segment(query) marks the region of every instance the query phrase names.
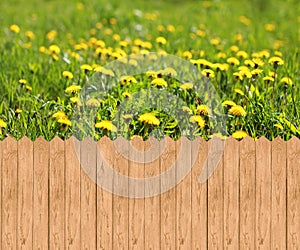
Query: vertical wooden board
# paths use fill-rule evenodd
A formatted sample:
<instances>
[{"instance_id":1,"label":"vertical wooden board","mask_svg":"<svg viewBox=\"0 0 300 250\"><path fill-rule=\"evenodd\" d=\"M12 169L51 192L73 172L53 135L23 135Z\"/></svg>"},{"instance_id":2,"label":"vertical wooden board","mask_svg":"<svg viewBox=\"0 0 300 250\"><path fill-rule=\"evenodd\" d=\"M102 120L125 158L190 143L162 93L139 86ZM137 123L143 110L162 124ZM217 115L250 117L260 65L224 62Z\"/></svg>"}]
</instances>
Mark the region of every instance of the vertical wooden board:
<instances>
[{"instance_id":1,"label":"vertical wooden board","mask_svg":"<svg viewBox=\"0 0 300 250\"><path fill-rule=\"evenodd\" d=\"M80 243L81 239L80 230L80 142L74 137L72 137L65 141L65 197L65 249L80 249Z\"/></svg>"},{"instance_id":2,"label":"vertical wooden board","mask_svg":"<svg viewBox=\"0 0 300 250\"><path fill-rule=\"evenodd\" d=\"M225 141L224 162L224 249L239 249L239 142L231 137Z\"/></svg>"},{"instance_id":3,"label":"vertical wooden board","mask_svg":"<svg viewBox=\"0 0 300 250\"><path fill-rule=\"evenodd\" d=\"M256 157L255 142L249 137L245 137L240 143L240 205L239 209L240 211L239 218L240 218L239 222L240 234L239 238L240 244L240 249L255 249L255 167Z\"/></svg>"},{"instance_id":4,"label":"vertical wooden board","mask_svg":"<svg viewBox=\"0 0 300 250\"><path fill-rule=\"evenodd\" d=\"M300 140L294 137L287 142L287 240L287 244L288 249L299 249L300 245L300 180Z\"/></svg>"},{"instance_id":5,"label":"vertical wooden board","mask_svg":"<svg viewBox=\"0 0 300 250\"><path fill-rule=\"evenodd\" d=\"M96 216L96 205L97 201L96 192L96 156L97 145L95 141L88 137L83 140L80 144L81 180L80 182L81 186L81 243L81 249L96 249L97 244L96 231L97 230L96 225L97 220Z\"/></svg>"},{"instance_id":6,"label":"vertical wooden board","mask_svg":"<svg viewBox=\"0 0 300 250\"><path fill-rule=\"evenodd\" d=\"M65 192L64 188L65 180L65 159L64 142L59 137L55 137L50 143L50 157L49 180L49 242L50 248L57 249L64 249L64 242L65 213Z\"/></svg>"},{"instance_id":7,"label":"vertical wooden board","mask_svg":"<svg viewBox=\"0 0 300 250\"><path fill-rule=\"evenodd\" d=\"M114 150L112 141L108 137L104 137L99 141L97 143L97 180L100 180L97 183L97 249L113 249L113 233L112 229L113 211L112 197L113 179L113 172L109 170L113 168ZM101 179L107 182L108 184L105 185L106 190L103 188Z\"/></svg>"},{"instance_id":8,"label":"vertical wooden board","mask_svg":"<svg viewBox=\"0 0 300 250\"><path fill-rule=\"evenodd\" d=\"M222 249L223 247L223 193L223 158L224 142L219 139L215 137L209 141L208 150L208 169L214 169L213 174L209 177L208 182L208 249ZM220 161L217 163L215 159L220 157Z\"/></svg>"},{"instance_id":9,"label":"vertical wooden board","mask_svg":"<svg viewBox=\"0 0 300 250\"><path fill-rule=\"evenodd\" d=\"M137 198L130 198L129 201L129 249L143 249L145 243L144 241L145 237L144 233L145 225L144 217L145 209L144 205L145 205L143 196L144 190L144 185L134 185L137 183L132 179L130 179L129 184L129 196ZM140 155L144 150L144 143L141 138L136 137L131 140L131 145L129 151L129 157L130 155L129 164L129 176L133 178L144 178L144 163L142 158L140 156L140 162L137 162L132 159L137 158L137 155Z\"/></svg>"},{"instance_id":10,"label":"vertical wooden board","mask_svg":"<svg viewBox=\"0 0 300 250\"><path fill-rule=\"evenodd\" d=\"M286 166L287 158L286 146L287 144L279 137L273 141L271 146L272 150L271 155L272 164L271 168L272 174L271 180L272 179L271 187L272 191L271 198L272 196L271 211L271 245L270 249L287 249L286 242Z\"/></svg>"},{"instance_id":11,"label":"vertical wooden board","mask_svg":"<svg viewBox=\"0 0 300 250\"><path fill-rule=\"evenodd\" d=\"M271 247L270 237L271 219L271 182L271 142L264 137L262 137L256 141L256 181L256 219L255 226L256 237L255 235L256 243L256 247L260 249L270 249Z\"/></svg>"},{"instance_id":12,"label":"vertical wooden board","mask_svg":"<svg viewBox=\"0 0 300 250\"><path fill-rule=\"evenodd\" d=\"M17 239L17 186L18 161L16 160L18 156L17 141L10 137L7 137L2 143L3 156L2 163L2 175L1 173L2 181L2 212L1 216L2 228L2 241L1 243L2 249L16 249Z\"/></svg>"},{"instance_id":13,"label":"vertical wooden board","mask_svg":"<svg viewBox=\"0 0 300 250\"><path fill-rule=\"evenodd\" d=\"M182 169L187 166L191 166L191 141L185 137L181 137L180 139L176 141L176 195L176 249L191 249L191 172L188 173L183 180L180 180Z\"/></svg>"},{"instance_id":14,"label":"vertical wooden board","mask_svg":"<svg viewBox=\"0 0 300 250\"><path fill-rule=\"evenodd\" d=\"M128 194L128 188L129 181L128 183L128 179L126 183L121 182L120 178L124 178L128 177L128 167L129 169L128 159L121 154L116 148L115 150L110 153L114 155L113 167L115 172L113 178L114 181L113 186L113 190L117 191L118 190L122 193L124 193L124 197L115 193L114 192L113 199L113 249L129 249L129 243L128 239L129 233L129 199L127 198ZM115 142L117 144L122 145L122 149L127 155L129 149L127 144L125 142L127 140L122 137L118 137ZM119 175L124 177L119 177L118 173Z\"/></svg>"},{"instance_id":15,"label":"vertical wooden board","mask_svg":"<svg viewBox=\"0 0 300 250\"><path fill-rule=\"evenodd\" d=\"M176 249L176 203L176 190L175 186L176 182L176 168L175 168L171 175L170 179L161 179L161 190L168 190L161 194L161 234L160 238L161 242L161 249L165 250L166 249ZM162 143L160 147L162 148L162 145L165 144L165 149L161 157L160 164L160 168L162 173L171 169L173 163L175 165L176 157L176 149L175 142L170 137L166 137L160 142Z\"/></svg>"},{"instance_id":16,"label":"vertical wooden board","mask_svg":"<svg viewBox=\"0 0 300 250\"><path fill-rule=\"evenodd\" d=\"M18 207L18 227L17 244L18 248L23 249L30 249L33 247L32 244L33 235L32 234L33 210L33 142L29 139L27 137L23 137L18 143Z\"/></svg>"},{"instance_id":17,"label":"vertical wooden board","mask_svg":"<svg viewBox=\"0 0 300 250\"><path fill-rule=\"evenodd\" d=\"M192 203L192 248L197 250L202 249L207 249L207 187L207 180L203 183L200 182L199 178L202 172L207 170L207 162L206 162L208 151L207 147L207 143L204 139L196 138L192 143L192 156L196 156L196 159L192 158L192 163L195 162L192 169L192 195L191 199Z\"/></svg>"},{"instance_id":18,"label":"vertical wooden board","mask_svg":"<svg viewBox=\"0 0 300 250\"><path fill-rule=\"evenodd\" d=\"M40 136L34 143L34 165L33 174L34 178L33 183L33 194L34 198L33 203L33 249L48 249L49 245L48 244L49 231L48 230L49 222L48 218L49 192L48 180L49 174L49 156L50 143L45 140Z\"/></svg>"},{"instance_id":19,"label":"vertical wooden board","mask_svg":"<svg viewBox=\"0 0 300 250\"><path fill-rule=\"evenodd\" d=\"M157 179L159 183L153 182L149 183L149 185L145 186L145 193L148 194L155 193L156 195L152 197L146 197L145 200L145 249L160 249L160 234L160 179ZM151 151L146 152L147 156L149 156L145 160L145 179L151 178L155 176L160 176L160 144L158 140L153 137L148 140L148 141L144 142L149 145L149 148L151 143ZM154 157L158 155L158 158Z\"/></svg>"}]
</instances>

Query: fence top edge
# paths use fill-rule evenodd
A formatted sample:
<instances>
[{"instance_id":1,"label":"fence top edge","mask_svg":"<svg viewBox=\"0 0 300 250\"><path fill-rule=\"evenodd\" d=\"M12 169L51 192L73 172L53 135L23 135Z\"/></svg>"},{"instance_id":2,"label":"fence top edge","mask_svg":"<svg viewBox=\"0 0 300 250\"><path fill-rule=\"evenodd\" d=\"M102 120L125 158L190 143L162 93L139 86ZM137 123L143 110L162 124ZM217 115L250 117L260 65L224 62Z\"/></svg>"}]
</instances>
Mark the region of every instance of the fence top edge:
<instances>
[{"instance_id":1,"label":"fence top edge","mask_svg":"<svg viewBox=\"0 0 300 250\"><path fill-rule=\"evenodd\" d=\"M164 141L162 140L170 141L184 141L182 140L193 142L197 141L201 142L206 141L206 142L215 141L232 141L245 142L250 141L248 142L267 141L276 143L279 142L285 142L294 141L300 143L300 139L296 136L292 136L289 140L285 140L279 136L278 136L272 140L267 139L264 135L260 137L255 139L249 136L247 136L241 139L237 139L231 136L225 138L221 138L217 136L214 136L207 140L199 136L194 138L190 139L185 136L180 137L178 140L175 140L168 136L166 136L162 139L158 139L152 136L144 140L138 136L133 137L130 141L143 141L143 142L148 143L152 141ZM112 139L105 135L96 141L90 137L86 137L80 140L74 136L72 136L66 139L63 139L58 136L53 137L50 141L45 139L44 137L40 136L34 140L31 140L29 137L25 136L19 139L14 138L14 137L9 135L2 140L0 142L4 142L13 141L15 142L29 140L33 142L40 141L45 143L49 143L53 141L61 141L59 142L69 141L73 140L82 142L89 141L101 142L104 141L116 141L121 140L129 141L129 140L119 135L116 139Z\"/></svg>"}]
</instances>

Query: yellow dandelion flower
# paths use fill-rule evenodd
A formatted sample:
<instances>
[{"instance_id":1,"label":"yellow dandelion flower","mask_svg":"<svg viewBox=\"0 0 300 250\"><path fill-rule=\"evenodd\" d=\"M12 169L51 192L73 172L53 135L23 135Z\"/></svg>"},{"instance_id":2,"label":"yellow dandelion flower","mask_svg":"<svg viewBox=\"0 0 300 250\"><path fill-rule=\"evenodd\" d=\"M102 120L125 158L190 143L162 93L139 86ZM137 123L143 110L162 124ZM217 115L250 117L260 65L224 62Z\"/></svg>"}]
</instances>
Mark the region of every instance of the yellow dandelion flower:
<instances>
[{"instance_id":1,"label":"yellow dandelion flower","mask_svg":"<svg viewBox=\"0 0 300 250\"><path fill-rule=\"evenodd\" d=\"M138 121L148 124L153 125L157 125L157 127L160 123L159 119L153 114L151 113L144 113L146 114L142 114L138 119Z\"/></svg>"},{"instance_id":2,"label":"yellow dandelion flower","mask_svg":"<svg viewBox=\"0 0 300 250\"><path fill-rule=\"evenodd\" d=\"M4 121L4 120L0 118L0 128L6 128L7 127L7 123L5 122Z\"/></svg>"},{"instance_id":3,"label":"yellow dandelion flower","mask_svg":"<svg viewBox=\"0 0 300 250\"><path fill-rule=\"evenodd\" d=\"M282 57L283 56L282 52L278 51L275 51L274 54L275 56Z\"/></svg>"},{"instance_id":4,"label":"yellow dandelion flower","mask_svg":"<svg viewBox=\"0 0 300 250\"><path fill-rule=\"evenodd\" d=\"M229 67L229 65L225 63L221 64L223 63L214 63L212 66L212 68L216 70L217 71L227 71Z\"/></svg>"},{"instance_id":5,"label":"yellow dandelion flower","mask_svg":"<svg viewBox=\"0 0 300 250\"><path fill-rule=\"evenodd\" d=\"M253 58L252 60L254 64L254 68L257 68L259 66L263 66L264 64L264 62L259 58Z\"/></svg>"},{"instance_id":6,"label":"yellow dandelion flower","mask_svg":"<svg viewBox=\"0 0 300 250\"><path fill-rule=\"evenodd\" d=\"M264 58L269 58L270 56L270 52L268 50L264 50L259 52L259 57Z\"/></svg>"},{"instance_id":7,"label":"yellow dandelion flower","mask_svg":"<svg viewBox=\"0 0 300 250\"><path fill-rule=\"evenodd\" d=\"M50 31L46 34L46 38L49 40L53 40L57 35L57 31L56 30L52 30Z\"/></svg>"},{"instance_id":8,"label":"yellow dandelion flower","mask_svg":"<svg viewBox=\"0 0 300 250\"><path fill-rule=\"evenodd\" d=\"M52 117L58 119L56 120L63 119L67 118L66 114L62 111L58 111L52 115Z\"/></svg>"},{"instance_id":9,"label":"yellow dandelion flower","mask_svg":"<svg viewBox=\"0 0 300 250\"><path fill-rule=\"evenodd\" d=\"M230 48L231 51L234 52L238 52L239 51L239 47L235 45L232 45Z\"/></svg>"},{"instance_id":10,"label":"yellow dandelion flower","mask_svg":"<svg viewBox=\"0 0 300 250\"><path fill-rule=\"evenodd\" d=\"M239 130L237 131L235 131L232 135L233 138L236 139L240 140L248 136L248 135L245 131Z\"/></svg>"},{"instance_id":11,"label":"yellow dandelion flower","mask_svg":"<svg viewBox=\"0 0 300 250\"><path fill-rule=\"evenodd\" d=\"M269 82L274 82L274 78L270 76L265 76L263 79L264 81Z\"/></svg>"},{"instance_id":12,"label":"yellow dandelion flower","mask_svg":"<svg viewBox=\"0 0 300 250\"><path fill-rule=\"evenodd\" d=\"M117 127L114 125L113 125L112 121L107 120L103 120L99 122L98 121L95 125L95 128L100 128L108 131L117 132Z\"/></svg>"},{"instance_id":13,"label":"yellow dandelion flower","mask_svg":"<svg viewBox=\"0 0 300 250\"><path fill-rule=\"evenodd\" d=\"M244 77L251 78L252 76L251 72L250 72L248 68L247 70L243 69L245 70L240 70L240 72L239 72L242 77Z\"/></svg>"},{"instance_id":14,"label":"yellow dandelion flower","mask_svg":"<svg viewBox=\"0 0 300 250\"><path fill-rule=\"evenodd\" d=\"M189 51L184 51L182 55L183 57L184 58L188 60L192 59L192 53Z\"/></svg>"},{"instance_id":15,"label":"yellow dandelion flower","mask_svg":"<svg viewBox=\"0 0 300 250\"><path fill-rule=\"evenodd\" d=\"M225 107L229 107L236 106L236 103L234 101L228 100L224 100L226 101L222 102L222 106Z\"/></svg>"},{"instance_id":16,"label":"yellow dandelion flower","mask_svg":"<svg viewBox=\"0 0 300 250\"><path fill-rule=\"evenodd\" d=\"M164 37L161 36L156 38L156 43L164 45L168 42L167 41Z\"/></svg>"},{"instance_id":17,"label":"yellow dandelion flower","mask_svg":"<svg viewBox=\"0 0 300 250\"><path fill-rule=\"evenodd\" d=\"M17 108L15 111L16 114L19 114L23 112L21 109Z\"/></svg>"},{"instance_id":18,"label":"yellow dandelion flower","mask_svg":"<svg viewBox=\"0 0 300 250\"><path fill-rule=\"evenodd\" d=\"M73 74L71 72L67 71L63 71L62 76L67 79L72 79L73 78Z\"/></svg>"},{"instance_id":19,"label":"yellow dandelion flower","mask_svg":"<svg viewBox=\"0 0 300 250\"><path fill-rule=\"evenodd\" d=\"M28 85L26 85L26 90L28 91L32 91L32 87Z\"/></svg>"},{"instance_id":20,"label":"yellow dandelion flower","mask_svg":"<svg viewBox=\"0 0 300 250\"><path fill-rule=\"evenodd\" d=\"M87 106L92 107L100 107L100 102L95 98L90 98L86 103Z\"/></svg>"},{"instance_id":21,"label":"yellow dandelion flower","mask_svg":"<svg viewBox=\"0 0 300 250\"><path fill-rule=\"evenodd\" d=\"M200 116L199 115L195 115L190 117L190 122L193 123L197 123L197 124L200 128L204 128L205 124L205 120Z\"/></svg>"},{"instance_id":22,"label":"yellow dandelion flower","mask_svg":"<svg viewBox=\"0 0 300 250\"><path fill-rule=\"evenodd\" d=\"M168 25L167 28L168 31L172 33L175 32L175 27L172 25Z\"/></svg>"},{"instance_id":23,"label":"yellow dandelion flower","mask_svg":"<svg viewBox=\"0 0 300 250\"><path fill-rule=\"evenodd\" d=\"M76 96L72 97L70 99L72 103L80 103L80 98Z\"/></svg>"},{"instance_id":24,"label":"yellow dandelion flower","mask_svg":"<svg viewBox=\"0 0 300 250\"><path fill-rule=\"evenodd\" d=\"M255 69L251 71L252 76L256 77L262 73L264 71L260 69Z\"/></svg>"},{"instance_id":25,"label":"yellow dandelion flower","mask_svg":"<svg viewBox=\"0 0 300 250\"><path fill-rule=\"evenodd\" d=\"M255 65L255 63L251 60L248 59L244 61L244 64L249 67L252 67L252 69Z\"/></svg>"},{"instance_id":26,"label":"yellow dandelion flower","mask_svg":"<svg viewBox=\"0 0 300 250\"><path fill-rule=\"evenodd\" d=\"M277 73L273 71L269 71L268 75L271 77L275 78L276 76L277 78Z\"/></svg>"},{"instance_id":27,"label":"yellow dandelion flower","mask_svg":"<svg viewBox=\"0 0 300 250\"><path fill-rule=\"evenodd\" d=\"M67 93L72 93L73 94L78 92L79 90L80 92L81 86L77 85L72 85L68 87L65 89L66 94Z\"/></svg>"},{"instance_id":28,"label":"yellow dandelion flower","mask_svg":"<svg viewBox=\"0 0 300 250\"><path fill-rule=\"evenodd\" d=\"M189 82L187 83L185 83L180 86L181 89L188 90L192 89L194 86L194 84Z\"/></svg>"},{"instance_id":29,"label":"yellow dandelion flower","mask_svg":"<svg viewBox=\"0 0 300 250\"><path fill-rule=\"evenodd\" d=\"M133 83L137 83L137 81L134 76L122 76L120 79L121 84L123 85L127 85Z\"/></svg>"},{"instance_id":30,"label":"yellow dandelion flower","mask_svg":"<svg viewBox=\"0 0 300 250\"><path fill-rule=\"evenodd\" d=\"M247 52L243 51L239 51L236 53L237 57L244 59L248 58L249 56Z\"/></svg>"},{"instance_id":31,"label":"yellow dandelion flower","mask_svg":"<svg viewBox=\"0 0 300 250\"><path fill-rule=\"evenodd\" d=\"M56 45L52 45L49 47L49 51L53 54L58 55L60 52L60 48Z\"/></svg>"},{"instance_id":32,"label":"yellow dandelion flower","mask_svg":"<svg viewBox=\"0 0 300 250\"><path fill-rule=\"evenodd\" d=\"M270 31L270 32L275 30L275 24L273 23L267 23L269 24L265 24L264 27L266 31Z\"/></svg>"},{"instance_id":33,"label":"yellow dandelion flower","mask_svg":"<svg viewBox=\"0 0 300 250\"><path fill-rule=\"evenodd\" d=\"M240 22L247 26L249 26L251 24L251 20L244 16L240 16L239 18Z\"/></svg>"},{"instance_id":34,"label":"yellow dandelion flower","mask_svg":"<svg viewBox=\"0 0 300 250\"><path fill-rule=\"evenodd\" d=\"M201 114L205 116L209 114L209 109L207 105L202 104L198 106L196 110L197 115L198 114Z\"/></svg>"},{"instance_id":35,"label":"yellow dandelion flower","mask_svg":"<svg viewBox=\"0 0 300 250\"><path fill-rule=\"evenodd\" d=\"M234 105L236 106L232 106L229 110L228 113L236 116L240 116L244 117L246 116L246 112L243 107L239 105Z\"/></svg>"},{"instance_id":36,"label":"yellow dandelion flower","mask_svg":"<svg viewBox=\"0 0 300 250\"><path fill-rule=\"evenodd\" d=\"M20 79L18 82L23 85L26 85L27 84L27 80L23 79Z\"/></svg>"},{"instance_id":37,"label":"yellow dandelion flower","mask_svg":"<svg viewBox=\"0 0 300 250\"><path fill-rule=\"evenodd\" d=\"M283 77L280 81L280 82L285 84L288 85L292 86L293 83L291 78L287 77Z\"/></svg>"},{"instance_id":38,"label":"yellow dandelion flower","mask_svg":"<svg viewBox=\"0 0 300 250\"><path fill-rule=\"evenodd\" d=\"M58 123L63 124L69 126L73 125L72 124L72 123L69 119L65 117L66 118L61 118L57 120Z\"/></svg>"},{"instance_id":39,"label":"yellow dandelion flower","mask_svg":"<svg viewBox=\"0 0 300 250\"><path fill-rule=\"evenodd\" d=\"M148 71L144 74L148 77L155 78L157 78L157 72L155 71L149 70L151 71Z\"/></svg>"},{"instance_id":40,"label":"yellow dandelion flower","mask_svg":"<svg viewBox=\"0 0 300 250\"><path fill-rule=\"evenodd\" d=\"M167 82L162 78L156 78L152 80L151 83L153 85L161 87L165 87L167 86Z\"/></svg>"},{"instance_id":41,"label":"yellow dandelion flower","mask_svg":"<svg viewBox=\"0 0 300 250\"><path fill-rule=\"evenodd\" d=\"M234 92L241 95L242 96L244 96L245 95L243 91L240 89L236 88L235 90L234 88Z\"/></svg>"},{"instance_id":42,"label":"yellow dandelion flower","mask_svg":"<svg viewBox=\"0 0 300 250\"><path fill-rule=\"evenodd\" d=\"M280 57L276 56L272 57L271 57L268 62L271 64L273 64L275 66L279 65L283 65L284 63L284 62Z\"/></svg>"},{"instance_id":43,"label":"yellow dandelion flower","mask_svg":"<svg viewBox=\"0 0 300 250\"><path fill-rule=\"evenodd\" d=\"M229 64L234 66L235 65L239 65L240 63L240 62L237 58L233 57L231 57L227 59L227 63L229 63Z\"/></svg>"},{"instance_id":44,"label":"yellow dandelion flower","mask_svg":"<svg viewBox=\"0 0 300 250\"><path fill-rule=\"evenodd\" d=\"M26 31L25 34L26 37L30 39L34 39L35 36L33 32L31 31Z\"/></svg>"},{"instance_id":45,"label":"yellow dandelion flower","mask_svg":"<svg viewBox=\"0 0 300 250\"><path fill-rule=\"evenodd\" d=\"M240 72L234 72L233 74L238 81L239 79L241 82L244 78Z\"/></svg>"},{"instance_id":46,"label":"yellow dandelion flower","mask_svg":"<svg viewBox=\"0 0 300 250\"><path fill-rule=\"evenodd\" d=\"M213 70L208 69L204 69L202 72L202 76L203 75L208 78L214 78L215 76L215 74Z\"/></svg>"},{"instance_id":47,"label":"yellow dandelion flower","mask_svg":"<svg viewBox=\"0 0 300 250\"><path fill-rule=\"evenodd\" d=\"M210 40L210 43L215 46L220 44L221 40L218 36L217 38L214 38Z\"/></svg>"},{"instance_id":48,"label":"yellow dandelion flower","mask_svg":"<svg viewBox=\"0 0 300 250\"><path fill-rule=\"evenodd\" d=\"M86 73L93 70L93 69L90 65L86 64L84 64L80 66L80 69L84 71Z\"/></svg>"},{"instance_id":49,"label":"yellow dandelion flower","mask_svg":"<svg viewBox=\"0 0 300 250\"><path fill-rule=\"evenodd\" d=\"M222 52L220 52L217 54L217 58L220 59L225 59L227 57L226 53Z\"/></svg>"},{"instance_id":50,"label":"yellow dandelion flower","mask_svg":"<svg viewBox=\"0 0 300 250\"><path fill-rule=\"evenodd\" d=\"M159 74L171 77L176 77L177 75L177 74L176 70L170 67L168 67L164 69L157 72Z\"/></svg>"},{"instance_id":51,"label":"yellow dandelion flower","mask_svg":"<svg viewBox=\"0 0 300 250\"><path fill-rule=\"evenodd\" d=\"M123 95L122 96L126 98L130 98L132 96L129 92L125 92L121 94Z\"/></svg>"},{"instance_id":52,"label":"yellow dandelion flower","mask_svg":"<svg viewBox=\"0 0 300 250\"><path fill-rule=\"evenodd\" d=\"M10 29L11 32L16 33L16 34L20 32L20 27L18 25L14 24L12 25L11 25L9 29Z\"/></svg>"}]
</instances>

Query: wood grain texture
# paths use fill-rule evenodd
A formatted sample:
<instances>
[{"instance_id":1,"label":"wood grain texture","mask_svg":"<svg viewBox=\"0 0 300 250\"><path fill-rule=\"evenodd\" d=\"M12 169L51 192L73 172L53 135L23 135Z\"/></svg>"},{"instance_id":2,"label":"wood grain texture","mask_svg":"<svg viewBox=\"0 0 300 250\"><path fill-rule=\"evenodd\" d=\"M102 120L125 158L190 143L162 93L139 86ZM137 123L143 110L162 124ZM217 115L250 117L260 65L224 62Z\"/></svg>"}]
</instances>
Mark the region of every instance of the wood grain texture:
<instances>
[{"instance_id":1,"label":"wood grain texture","mask_svg":"<svg viewBox=\"0 0 300 250\"><path fill-rule=\"evenodd\" d=\"M144 185L135 186L135 183L132 179L129 183L129 192L132 196L138 198L130 198L129 201L129 249L143 249L145 242L145 237L144 233L145 227L145 220L144 216L145 212L145 204L143 196L144 192ZM133 178L144 178L144 163L142 158L140 163L129 159L129 176ZM131 145L129 153L131 159L136 158L137 155L143 153L144 149L144 143L141 138L136 137L131 140Z\"/></svg>"},{"instance_id":2,"label":"wood grain texture","mask_svg":"<svg viewBox=\"0 0 300 250\"><path fill-rule=\"evenodd\" d=\"M49 188L48 184L49 176L50 150L50 143L45 140L40 136L34 143L34 167L33 172L34 178L33 183L34 189L33 194L34 198L33 203L33 249L48 249L49 229L48 211L49 205Z\"/></svg>"},{"instance_id":3,"label":"wood grain texture","mask_svg":"<svg viewBox=\"0 0 300 250\"><path fill-rule=\"evenodd\" d=\"M272 174L272 178L271 176L272 184L271 183L272 190L271 215L271 249L286 249L286 201L286 170L287 166L286 163L287 149L286 144L283 140L278 137L273 141L271 145L272 149L272 168L271 166Z\"/></svg>"},{"instance_id":4,"label":"wood grain texture","mask_svg":"<svg viewBox=\"0 0 300 250\"><path fill-rule=\"evenodd\" d=\"M255 142L256 146L256 181L255 179L256 187L256 215L255 228L256 236L255 234L256 246L259 249L271 249L271 231L270 233L271 227L271 182L272 184L271 175L271 142L264 137L262 137Z\"/></svg>"},{"instance_id":5,"label":"wood grain texture","mask_svg":"<svg viewBox=\"0 0 300 250\"><path fill-rule=\"evenodd\" d=\"M224 159L224 249L239 249L239 142L231 137L226 140L225 144Z\"/></svg>"},{"instance_id":6,"label":"wood grain texture","mask_svg":"<svg viewBox=\"0 0 300 250\"><path fill-rule=\"evenodd\" d=\"M178 183L176 186L176 249L191 249L191 172L188 173L183 180L180 179L181 173L183 168L187 166L191 166L191 141L185 137L181 137L180 139L176 141L176 183ZM181 153L183 157L179 156Z\"/></svg>"},{"instance_id":7,"label":"wood grain texture","mask_svg":"<svg viewBox=\"0 0 300 250\"><path fill-rule=\"evenodd\" d=\"M176 249L176 191L175 187L176 181L176 171L174 171L169 179L165 178L161 180L161 190L168 190L161 194L161 236L160 238L161 242L161 249ZM176 149L175 142L170 137L166 137L162 140L165 144L165 149L161 157L160 164L160 168L162 173L170 169L176 160Z\"/></svg>"},{"instance_id":8,"label":"wood grain texture","mask_svg":"<svg viewBox=\"0 0 300 250\"><path fill-rule=\"evenodd\" d=\"M224 209L223 204L223 192L224 194L223 185L223 157L222 155L218 164L215 160L219 154L223 154L224 142L219 139L215 137L208 142L208 169L212 169L216 168L211 175L208 180L208 249L223 249L223 233L224 221L223 213Z\"/></svg>"},{"instance_id":9,"label":"wood grain texture","mask_svg":"<svg viewBox=\"0 0 300 250\"><path fill-rule=\"evenodd\" d=\"M17 160L18 156L17 141L9 137L2 141L3 158L2 161L2 175L1 173L2 181L2 212L1 216L2 228L2 241L1 243L2 249L16 249L17 247L17 200L18 166L18 162Z\"/></svg>"},{"instance_id":10,"label":"wood grain texture","mask_svg":"<svg viewBox=\"0 0 300 250\"><path fill-rule=\"evenodd\" d=\"M101 182L98 183L97 188L97 249L113 249L113 222L112 224L113 216L113 202L112 204L113 198L111 193L113 186L113 172L109 171L113 166L113 162L114 156L112 153L114 149L112 141L108 137L104 137L99 141L97 143L97 180L101 180L101 178L109 181L109 187L108 187L111 191L106 190L102 187ZM103 165L107 162L108 166Z\"/></svg>"},{"instance_id":11,"label":"wood grain texture","mask_svg":"<svg viewBox=\"0 0 300 250\"><path fill-rule=\"evenodd\" d=\"M157 184L153 182L146 186L145 187L145 194L150 193L157 190L158 192L156 196L150 197L145 197L145 249L160 249L160 233L160 208L161 210L160 203L160 179L158 179L159 183ZM152 137L147 141L145 143L149 148L151 143L152 147L152 150L145 153L149 156L145 160L145 178L151 178L155 176L159 176L160 174L160 144L158 140ZM157 154L159 157L155 158Z\"/></svg>"},{"instance_id":12,"label":"wood grain texture","mask_svg":"<svg viewBox=\"0 0 300 250\"><path fill-rule=\"evenodd\" d=\"M80 147L81 177L80 183L81 189L81 195L80 193L81 201L81 249L96 249L97 245L96 231L97 229L96 224L97 220L96 213L97 204L96 189L96 161L97 153L96 155L97 146L96 142L90 138L86 138L80 143Z\"/></svg>"},{"instance_id":13,"label":"wood grain texture","mask_svg":"<svg viewBox=\"0 0 300 250\"><path fill-rule=\"evenodd\" d=\"M17 245L19 249L30 249L33 247L32 244L33 236L32 231L33 209L33 142L26 137L24 137L18 141L18 207L18 225L17 232L18 230L17 240Z\"/></svg>"},{"instance_id":14,"label":"wood grain texture","mask_svg":"<svg viewBox=\"0 0 300 250\"><path fill-rule=\"evenodd\" d=\"M192 221L192 249L198 250L203 249L207 249L207 195L207 180L203 183L199 183L199 178L202 171L206 171L207 165L206 159L207 159L208 150L207 143L204 139L196 138L192 143L192 151L197 151L192 153L192 157L191 159L194 163L191 174L192 174L191 181L192 182L191 191L192 196L191 197L192 209L191 213ZM195 144L199 144L197 148ZM193 158L195 155L196 159Z\"/></svg>"},{"instance_id":15,"label":"wood grain texture","mask_svg":"<svg viewBox=\"0 0 300 250\"><path fill-rule=\"evenodd\" d=\"M240 232L239 241L240 249L256 249L255 244L255 161L256 157L255 142L249 137L245 137L240 143L240 204L239 208L240 212L239 216L240 218L239 224Z\"/></svg>"},{"instance_id":16,"label":"wood grain texture","mask_svg":"<svg viewBox=\"0 0 300 250\"><path fill-rule=\"evenodd\" d=\"M128 180L124 184L121 180L118 174L125 177L128 177L129 167L129 163L127 158L123 156L117 149L114 149L113 154L114 155L113 166L115 172L113 177L114 183L113 190L120 190L120 192L125 194L125 197L120 195L114 195L113 198L113 245L114 249L129 249L129 214L129 199L126 197L128 196L129 184ZM115 142L116 144L123 145L122 148L127 155L129 150L128 145L124 144L125 139L122 137L118 137Z\"/></svg>"},{"instance_id":17,"label":"wood grain texture","mask_svg":"<svg viewBox=\"0 0 300 250\"><path fill-rule=\"evenodd\" d=\"M287 244L288 249L300 249L300 180L300 141L295 136L287 142L287 186L287 234L288 246Z\"/></svg>"},{"instance_id":18,"label":"wood grain texture","mask_svg":"<svg viewBox=\"0 0 300 250\"><path fill-rule=\"evenodd\" d=\"M65 159L64 142L59 137L55 137L50 143L50 157L49 180L49 244L50 248L55 249L64 249L65 237L65 191L64 187L65 183Z\"/></svg>"},{"instance_id":19,"label":"wood grain texture","mask_svg":"<svg viewBox=\"0 0 300 250\"><path fill-rule=\"evenodd\" d=\"M73 137L66 141L65 142L65 198L65 235L65 249L80 249L81 236L80 229L80 205L81 201L80 196L80 149L80 142L74 137Z\"/></svg>"}]
</instances>

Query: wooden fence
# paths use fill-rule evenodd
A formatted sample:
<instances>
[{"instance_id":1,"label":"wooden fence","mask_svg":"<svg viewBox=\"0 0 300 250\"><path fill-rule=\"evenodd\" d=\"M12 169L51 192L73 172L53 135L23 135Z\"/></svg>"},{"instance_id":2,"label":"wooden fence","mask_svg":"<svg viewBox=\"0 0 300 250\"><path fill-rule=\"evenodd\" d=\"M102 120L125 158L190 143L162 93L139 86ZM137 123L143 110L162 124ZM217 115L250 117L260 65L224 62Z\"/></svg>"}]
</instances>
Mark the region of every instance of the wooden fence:
<instances>
[{"instance_id":1,"label":"wooden fence","mask_svg":"<svg viewBox=\"0 0 300 250\"><path fill-rule=\"evenodd\" d=\"M239 142L231 138L226 140L224 153L217 168L206 182L200 184L199 179L200 172L210 164L210 160L206 161L213 140L206 142L200 138L180 150L185 150L186 159L195 160L189 158L195 144L200 145L195 164L187 176L173 188L159 195L147 198L126 198L105 190L91 180L80 165L88 163L96 174L101 174L101 163L97 156L97 145L113 169L121 174L133 177L152 177L167 170L175 161L177 167L184 163L177 159L179 145L185 138L175 141L165 137L166 147L160 157L143 164L127 160L116 149L112 141L105 137L96 144L87 139L79 143L76 139L72 138L65 141L55 137L50 143L39 137L34 143L25 137L18 142L11 138L7 138L0 143L1 181L1 220L0 225L1 249L139 249L296 249L300 249L300 140L292 137L287 143L278 138L271 142L262 137L257 141L247 138ZM150 141L144 142L135 138L132 142L138 150L147 150ZM118 179L112 176L113 182L112 191L118 184ZM160 188L171 183L161 181ZM176 183L176 171L173 177Z\"/></svg>"}]
</instances>

